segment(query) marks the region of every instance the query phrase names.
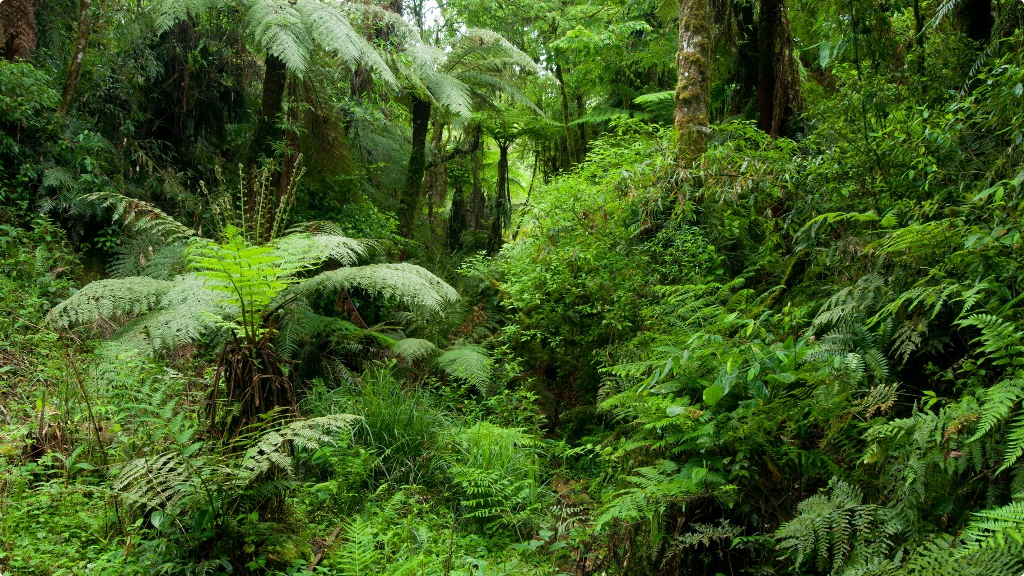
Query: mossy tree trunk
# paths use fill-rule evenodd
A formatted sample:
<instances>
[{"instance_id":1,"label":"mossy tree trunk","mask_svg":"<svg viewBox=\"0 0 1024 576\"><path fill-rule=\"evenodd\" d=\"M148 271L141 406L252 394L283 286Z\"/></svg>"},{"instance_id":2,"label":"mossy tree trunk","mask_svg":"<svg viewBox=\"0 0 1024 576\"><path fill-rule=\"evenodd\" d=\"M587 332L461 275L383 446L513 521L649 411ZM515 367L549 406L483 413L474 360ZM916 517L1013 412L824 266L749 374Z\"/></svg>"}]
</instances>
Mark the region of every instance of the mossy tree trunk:
<instances>
[{"instance_id":1,"label":"mossy tree trunk","mask_svg":"<svg viewBox=\"0 0 1024 576\"><path fill-rule=\"evenodd\" d=\"M423 197L423 182L426 166L426 143L431 113L431 102L413 94L410 107L412 119L412 145L405 183L400 195L398 208L399 232L403 237L411 239L422 203Z\"/></svg>"},{"instance_id":2,"label":"mossy tree trunk","mask_svg":"<svg viewBox=\"0 0 1024 576\"><path fill-rule=\"evenodd\" d=\"M677 69L678 79L675 92L675 126L679 136L678 150L681 161L685 162L698 158L706 149L710 132L708 110L709 106L710 72L713 26L710 0L680 0L679 49L677 55Z\"/></svg>"},{"instance_id":3,"label":"mossy tree trunk","mask_svg":"<svg viewBox=\"0 0 1024 576\"><path fill-rule=\"evenodd\" d=\"M484 148L482 134L482 127L479 123L472 128L472 136L471 189L469 201L467 208L468 222L469 227L475 231L481 230L486 212L486 200L483 188L481 174Z\"/></svg>"}]
</instances>

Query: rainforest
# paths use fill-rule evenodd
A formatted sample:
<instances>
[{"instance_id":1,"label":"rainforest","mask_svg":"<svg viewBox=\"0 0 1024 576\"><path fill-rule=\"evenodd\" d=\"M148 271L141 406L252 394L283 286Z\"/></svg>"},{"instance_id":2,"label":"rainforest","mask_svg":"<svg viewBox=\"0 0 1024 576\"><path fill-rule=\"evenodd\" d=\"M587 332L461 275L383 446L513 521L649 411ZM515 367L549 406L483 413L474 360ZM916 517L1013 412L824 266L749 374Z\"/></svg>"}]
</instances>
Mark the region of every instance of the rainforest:
<instances>
[{"instance_id":1,"label":"rainforest","mask_svg":"<svg viewBox=\"0 0 1024 576\"><path fill-rule=\"evenodd\" d=\"M0 0L0 576L157 575L322 576L1020 576L1024 571L1024 6L1022 0Z\"/></svg>"}]
</instances>

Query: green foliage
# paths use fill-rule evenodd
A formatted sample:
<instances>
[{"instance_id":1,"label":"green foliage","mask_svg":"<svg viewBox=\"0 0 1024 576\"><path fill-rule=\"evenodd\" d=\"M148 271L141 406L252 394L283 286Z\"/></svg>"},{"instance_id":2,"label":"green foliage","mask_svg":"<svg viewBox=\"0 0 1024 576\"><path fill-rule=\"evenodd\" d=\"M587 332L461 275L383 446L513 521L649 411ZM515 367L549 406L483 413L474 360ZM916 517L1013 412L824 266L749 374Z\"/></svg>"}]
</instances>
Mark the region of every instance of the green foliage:
<instances>
[{"instance_id":1,"label":"green foliage","mask_svg":"<svg viewBox=\"0 0 1024 576\"><path fill-rule=\"evenodd\" d=\"M541 508L539 446L537 438L520 429L506 428L485 422L479 422L455 434L452 453L448 457L449 474L460 492L460 505L465 508L465 516L483 521L488 530L497 530L503 527L514 527L518 535L529 533L533 518Z\"/></svg>"},{"instance_id":2,"label":"green foliage","mask_svg":"<svg viewBox=\"0 0 1024 576\"><path fill-rule=\"evenodd\" d=\"M489 354L479 346L470 344L456 347L446 350L434 359L434 363L443 371L454 378L463 380L475 388L484 396L490 395L493 391L492 368L493 362Z\"/></svg>"},{"instance_id":3,"label":"green foliage","mask_svg":"<svg viewBox=\"0 0 1024 576\"><path fill-rule=\"evenodd\" d=\"M864 504L862 494L857 488L837 479L833 479L828 488L828 493L815 495L800 503L797 516L780 527L776 534L780 549L793 556L794 563L798 568L805 562L814 564L820 571L832 574L840 573L843 567L851 561L851 555L865 555L869 558L885 553L892 544L891 539L899 529L898 523L886 518L884 510L877 506Z\"/></svg>"},{"instance_id":4,"label":"green foliage","mask_svg":"<svg viewBox=\"0 0 1024 576\"><path fill-rule=\"evenodd\" d=\"M353 26L348 16L340 7L318 0L303 0L295 2L283 2L275 0L247 0L234 5L244 16L244 26L258 47L283 60L290 71L300 76L307 70L314 47L323 47L353 69L359 64L367 65L385 79L396 82L380 55ZM206 12L221 8L219 3L206 0L161 0L150 7L155 19L154 23L157 34L168 31L173 25L190 17L206 16Z\"/></svg>"}]
</instances>

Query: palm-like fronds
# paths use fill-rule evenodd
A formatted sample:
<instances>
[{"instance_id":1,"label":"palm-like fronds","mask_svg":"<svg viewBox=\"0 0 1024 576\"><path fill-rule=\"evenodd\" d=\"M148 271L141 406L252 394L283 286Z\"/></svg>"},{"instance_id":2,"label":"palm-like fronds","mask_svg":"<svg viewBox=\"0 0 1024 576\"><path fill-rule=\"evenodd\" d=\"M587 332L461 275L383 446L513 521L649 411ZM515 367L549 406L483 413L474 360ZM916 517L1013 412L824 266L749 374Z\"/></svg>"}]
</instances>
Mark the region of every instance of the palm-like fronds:
<instances>
[{"instance_id":1,"label":"palm-like fronds","mask_svg":"<svg viewBox=\"0 0 1024 576\"><path fill-rule=\"evenodd\" d=\"M238 0L235 4L245 17L244 24L250 36L261 49L279 58L293 74L302 76L309 64L311 52L318 47L328 51L350 67L362 64L375 71L378 77L392 85L398 82L376 49L353 26L349 17L356 9L343 3L333 3L320 0ZM211 0L156 0L151 6L156 32L163 33L182 20L199 17L209 11L222 8L224 3ZM363 6L360 11L372 10L370 6Z\"/></svg>"}]
</instances>

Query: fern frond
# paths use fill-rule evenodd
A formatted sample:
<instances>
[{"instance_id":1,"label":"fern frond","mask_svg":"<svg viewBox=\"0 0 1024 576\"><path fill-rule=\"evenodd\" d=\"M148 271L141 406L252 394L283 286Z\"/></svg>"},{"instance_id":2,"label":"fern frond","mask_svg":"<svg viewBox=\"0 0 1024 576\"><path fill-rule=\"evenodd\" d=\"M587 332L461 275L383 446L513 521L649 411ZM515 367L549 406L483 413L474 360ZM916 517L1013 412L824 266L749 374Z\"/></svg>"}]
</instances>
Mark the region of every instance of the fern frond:
<instances>
[{"instance_id":1,"label":"fern frond","mask_svg":"<svg viewBox=\"0 0 1024 576\"><path fill-rule=\"evenodd\" d=\"M1014 465L1024 452L1024 409L1011 421L1010 428L1005 440L1004 461L996 473L1001 472L1009 468Z\"/></svg>"},{"instance_id":2,"label":"fern frond","mask_svg":"<svg viewBox=\"0 0 1024 576\"><path fill-rule=\"evenodd\" d=\"M427 340L415 338L404 338L394 342L392 346L392 351L398 356L408 361L415 361L424 359L432 355L437 351L437 347L431 342Z\"/></svg>"},{"instance_id":3,"label":"fern frond","mask_svg":"<svg viewBox=\"0 0 1024 576\"><path fill-rule=\"evenodd\" d=\"M147 202L112 192L99 192L82 196L82 201L95 202L100 206L113 209L113 220L122 222L129 231L154 235L162 239L165 244L174 244L195 236L197 232L180 223L175 219L157 207Z\"/></svg>"},{"instance_id":4,"label":"fern frond","mask_svg":"<svg viewBox=\"0 0 1024 576\"><path fill-rule=\"evenodd\" d=\"M476 388L480 393L486 396L490 394L491 377L493 362L488 352L478 345L467 344L448 349L434 360L435 365L451 376L465 381Z\"/></svg>"},{"instance_id":5,"label":"fern frond","mask_svg":"<svg viewBox=\"0 0 1024 576\"><path fill-rule=\"evenodd\" d=\"M367 41L365 37L354 29L348 17L338 5L320 0L298 0L296 7L313 40L344 61L349 68L353 69L359 64L363 64L375 72L375 76L383 80L393 87L398 85L398 81L377 50Z\"/></svg>"},{"instance_id":6,"label":"fern frond","mask_svg":"<svg viewBox=\"0 0 1024 576\"><path fill-rule=\"evenodd\" d=\"M300 270L319 264L328 260L333 260L345 266L355 265L359 259L366 256L371 244L365 241L354 239L339 235L328 235L293 233L274 240L271 244L273 257L283 267L287 269Z\"/></svg>"},{"instance_id":7,"label":"fern frond","mask_svg":"<svg viewBox=\"0 0 1024 576\"><path fill-rule=\"evenodd\" d=\"M1015 323L991 314L977 313L957 322L961 326L970 326L978 328L982 334L971 342L980 345L979 350L984 353L983 358L991 361L996 365L1010 365L1017 366L1024 365L1024 341Z\"/></svg>"},{"instance_id":8,"label":"fern frond","mask_svg":"<svg viewBox=\"0 0 1024 576\"><path fill-rule=\"evenodd\" d=\"M110 279L91 282L70 297L53 308L47 315L48 320L57 326L66 327L90 323L117 315L139 315L153 310L164 296L174 287L174 282L141 277L143 278Z\"/></svg>"},{"instance_id":9,"label":"fern frond","mask_svg":"<svg viewBox=\"0 0 1024 576\"><path fill-rule=\"evenodd\" d=\"M154 21L155 33L159 35L169 30L177 23L191 17L196 18L204 11L218 4L210 0L155 0L148 5Z\"/></svg>"},{"instance_id":10,"label":"fern frond","mask_svg":"<svg viewBox=\"0 0 1024 576\"><path fill-rule=\"evenodd\" d=\"M262 48L282 61L290 72L301 76L305 70L309 56L307 48L310 44L300 13L294 4L277 0L248 0L245 10L248 25L255 41Z\"/></svg>"},{"instance_id":11,"label":"fern frond","mask_svg":"<svg viewBox=\"0 0 1024 576\"><path fill-rule=\"evenodd\" d=\"M987 549L1001 549L1007 547L1007 541L1012 538L1019 544L1024 544L1024 500L1019 500L1004 506L974 513L974 518L968 525L960 537L965 543L964 547L957 551L956 556L961 557Z\"/></svg>"},{"instance_id":12,"label":"fern frond","mask_svg":"<svg viewBox=\"0 0 1024 576\"><path fill-rule=\"evenodd\" d=\"M980 398L981 402L981 413L975 433L968 439L968 443L977 441L1009 416L1014 405L1024 397L1024 379L1015 378L1002 381L983 391Z\"/></svg>"},{"instance_id":13,"label":"fern frond","mask_svg":"<svg viewBox=\"0 0 1024 576\"><path fill-rule=\"evenodd\" d=\"M457 292L449 285L421 267L406 263L394 263L392 264L375 264L350 268L345 268L324 272L294 286L284 293L285 297L358 288L383 299L396 301L417 310L433 313L439 313L459 298Z\"/></svg>"}]
</instances>

